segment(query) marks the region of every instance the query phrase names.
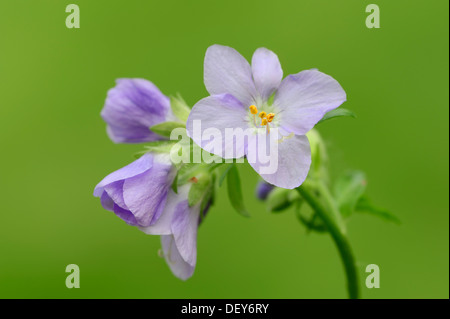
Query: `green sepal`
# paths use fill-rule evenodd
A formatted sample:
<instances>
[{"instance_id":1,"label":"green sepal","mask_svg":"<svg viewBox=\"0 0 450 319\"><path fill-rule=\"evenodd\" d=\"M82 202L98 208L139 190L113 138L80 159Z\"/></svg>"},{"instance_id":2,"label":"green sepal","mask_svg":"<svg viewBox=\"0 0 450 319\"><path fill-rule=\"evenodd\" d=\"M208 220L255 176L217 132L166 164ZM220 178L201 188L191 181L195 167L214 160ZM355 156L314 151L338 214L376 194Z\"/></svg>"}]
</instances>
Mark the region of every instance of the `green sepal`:
<instances>
[{"instance_id":1,"label":"green sepal","mask_svg":"<svg viewBox=\"0 0 450 319\"><path fill-rule=\"evenodd\" d=\"M326 149L325 143L317 130L313 128L306 135L308 139L310 144L311 154L311 165L310 169L309 176L315 179L321 179L327 184L329 183L328 164L328 157Z\"/></svg>"},{"instance_id":2,"label":"green sepal","mask_svg":"<svg viewBox=\"0 0 450 319\"><path fill-rule=\"evenodd\" d=\"M181 96L179 94L175 97L171 97L170 100L171 109L173 113L178 119L184 123L186 123L191 110Z\"/></svg>"},{"instance_id":3,"label":"green sepal","mask_svg":"<svg viewBox=\"0 0 450 319\"><path fill-rule=\"evenodd\" d=\"M206 174L202 173L196 176L196 181L192 183L188 196L188 202L189 206L193 206L199 203L205 196L208 192L212 186L212 179L210 174Z\"/></svg>"},{"instance_id":4,"label":"green sepal","mask_svg":"<svg viewBox=\"0 0 450 319\"><path fill-rule=\"evenodd\" d=\"M347 217L351 215L355 209L357 203L360 198L364 194L366 187L366 178L364 172L354 170L356 171L350 171L345 174L339 178L336 182L334 186L334 194L337 205L339 210L344 217Z\"/></svg>"},{"instance_id":5,"label":"green sepal","mask_svg":"<svg viewBox=\"0 0 450 319\"><path fill-rule=\"evenodd\" d=\"M179 171L177 171L177 174L176 174L171 186L171 188L177 195L178 193L178 181Z\"/></svg>"},{"instance_id":6,"label":"green sepal","mask_svg":"<svg viewBox=\"0 0 450 319\"><path fill-rule=\"evenodd\" d=\"M177 188L180 186L193 182L193 178L195 177L197 179L202 176L205 175L209 175L213 176L215 174L211 174L208 170L208 166L210 165L198 163L187 163L180 165L180 166L178 170L176 178L177 182Z\"/></svg>"},{"instance_id":7,"label":"green sepal","mask_svg":"<svg viewBox=\"0 0 450 319\"><path fill-rule=\"evenodd\" d=\"M243 216L250 217L250 215L246 209L244 205L240 179L238 171L236 165L233 164L228 171L227 178L227 184L228 194L231 204L236 211Z\"/></svg>"},{"instance_id":8,"label":"green sepal","mask_svg":"<svg viewBox=\"0 0 450 319\"><path fill-rule=\"evenodd\" d=\"M201 220L205 220L203 219L205 218L204 211L209 202L211 202L210 205L213 205L215 200L215 190L216 178L215 174L212 174L211 176L212 178L211 183L211 187L208 188L203 197L200 207Z\"/></svg>"},{"instance_id":9,"label":"green sepal","mask_svg":"<svg viewBox=\"0 0 450 319\"><path fill-rule=\"evenodd\" d=\"M179 128L185 128L185 124L179 122L175 122L169 121L167 122L163 122L150 127L150 130L155 133L162 136L166 137L170 137L171 134L174 129Z\"/></svg>"},{"instance_id":10,"label":"green sepal","mask_svg":"<svg viewBox=\"0 0 450 319\"><path fill-rule=\"evenodd\" d=\"M349 117L356 118L356 114L353 112L347 109L343 108L337 108L335 109L330 111L326 113L323 117L318 123L318 124L330 119L338 117Z\"/></svg>"},{"instance_id":11,"label":"green sepal","mask_svg":"<svg viewBox=\"0 0 450 319\"><path fill-rule=\"evenodd\" d=\"M144 147L144 150L138 152L134 154L134 158L139 158L145 154L149 152L158 153L170 153L173 147L176 143L178 141L164 140L162 141L156 141L147 143Z\"/></svg>"},{"instance_id":12,"label":"green sepal","mask_svg":"<svg viewBox=\"0 0 450 319\"><path fill-rule=\"evenodd\" d=\"M178 141L167 140L163 140L165 141L159 141L151 142L144 146L146 150L146 152L165 153L170 153L173 147L177 142Z\"/></svg>"},{"instance_id":13,"label":"green sepal","mask_svg":"<svg viewBox=\"0 0 450 319\"><path fill-rule=\"evenodd\" d=\"M192 178L204 171L205 171L205 164L195 163L185 163L187 164L182 164L178 172L178 183L179 185L183 185L187 183Z\"/></svg>"}]
</instances>

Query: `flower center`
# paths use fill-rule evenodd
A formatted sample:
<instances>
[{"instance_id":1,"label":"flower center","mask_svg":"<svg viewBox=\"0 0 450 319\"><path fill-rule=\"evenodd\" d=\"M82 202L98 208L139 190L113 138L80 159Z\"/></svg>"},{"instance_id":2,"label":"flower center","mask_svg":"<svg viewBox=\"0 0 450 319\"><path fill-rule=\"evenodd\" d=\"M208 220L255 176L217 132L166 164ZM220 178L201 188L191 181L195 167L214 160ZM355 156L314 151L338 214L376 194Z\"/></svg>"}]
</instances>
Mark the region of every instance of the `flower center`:
<instances>
[{"instance_id":1,"label":"flower center","mask_svg":"<svg viewBox=\"0 0 450 319\"><path fill-rule=\"evenodd\" d=\"M268 114L264 111L259 112L259 114L258 114L258 110L256 106L254 105L253 105L249 106L250 113L253 115L253 120L256 127L258 126L256 122L256 114L261 118L261 122L260 126L266 126L268 134L270 131L270 127L269 123L272 122L275 116L275 113L268 113Z\"/></svg>"}]
</instances>

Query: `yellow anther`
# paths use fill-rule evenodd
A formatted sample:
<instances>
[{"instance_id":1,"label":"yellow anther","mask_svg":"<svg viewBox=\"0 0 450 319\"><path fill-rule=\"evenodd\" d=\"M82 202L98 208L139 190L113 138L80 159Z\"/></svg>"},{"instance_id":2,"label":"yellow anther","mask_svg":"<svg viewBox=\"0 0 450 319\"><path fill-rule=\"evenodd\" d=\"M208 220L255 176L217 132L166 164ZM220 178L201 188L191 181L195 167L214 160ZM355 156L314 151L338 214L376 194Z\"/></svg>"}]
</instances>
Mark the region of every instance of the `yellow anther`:
<instances>
[{"instance_id":1,"label":"yellow anther","mask_svg":"<svg viewBox=\"0 0 450 319\"><path fill-rule=\"evenodd\" d=\"M190 178L189 181L193 183L198 183L198 179L194 176L195 177Z\"/></svg>"},{"instance_id":2,"label":"yellow anther","mask_svg":"<svg viewBox=\"0 0 450 319\"><path fill-rule=\"evenodd\" d=\"M256 115L258 112L258 110L255 105L252 105L249 107L251 114Z\"/></svg>"},{"instance_id":3,"label":"yellow anther","mask_svg":"<svg viewBox=\"0 0 450 319\"><path fill-rule=\"evenodd\" d=\"M267 113L263 111L259 113L259 117L263 119L264 118L265 118L267 114L265 114Z\"/></svg>"},{"instance_id":4,"label":"yellow anther","mask_svg":"<svg viewBox=\"0 0 450 319\"><path fill-rule=\"evenodd\" d=\"M263 118L261 124L263 126L267 124L268 122L269 121L265 118Z\"/></svg>"},{"instance_id":5,"label":"yellow anther","mask_svg":"<svg viewBox=\"0 0 450 319\"><path fill-rule=\"evenodd\" d=\"M267 118L268 122L272 122L273 119L275 115L274 113L269 113L268 115L267 113Z\"/></svg>"}]
</instances>

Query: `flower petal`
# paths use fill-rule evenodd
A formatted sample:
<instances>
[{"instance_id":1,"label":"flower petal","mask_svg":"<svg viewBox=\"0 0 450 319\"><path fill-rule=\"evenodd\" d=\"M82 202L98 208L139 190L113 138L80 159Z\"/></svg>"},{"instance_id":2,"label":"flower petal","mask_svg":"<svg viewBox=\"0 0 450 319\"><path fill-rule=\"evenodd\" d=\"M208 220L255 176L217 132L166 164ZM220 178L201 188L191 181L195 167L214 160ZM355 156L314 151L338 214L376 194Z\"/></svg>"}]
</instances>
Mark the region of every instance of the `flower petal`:
<instances>
[{"instance_id":1,"label":"flower petal","mask_svg":"<svg viewBox=\"0 0 450 319\"><path fill-rule=\"evenodd\" d=\"M200 209L200 204L189 208L188 201L187 199L177 205L176 211L171 226L176 245L180 254L185 261L192 266L195 266L197 254L197 233Z\"/></svg>"},{"instance_id":2,"label":"flower petal","mask_svg":"<svg viewBox=\"0 0 450 319\"><path fill-rule=\"evenodd\" d=\"M260 175L266 182L282 188L292 189L301 185L306 178L308 174L311 162L311 154L309 142L306 136L299 136L283 137L280 142L281 135L276 134L276 129L272 129L270 134L261 133L254 136L249 143L247 157L249 163ZM271 145L276 147L271 149Z\"/></svg>"},{"instance_id":3,"label":"flower petal","mask_svg":"<svg viewBox=\"0 0 450 319\"><path fill-rule=\"evenodd\" d=\"M107 97L101 116L108 125L107 132L110 138L117 143L137 143L161 139L161 137L149 130L149 127L162 122L171 116L170 103L169 98L162 94L158 88L151 82L143 79L117 79L116 86L108 91Z\"/></svg>"},{"instance_id":4,"label":"flower petal","mask_svg":"<svg viewBox=\"0 0 450 319\"><path fill-rule=\"evenodd\" d=\"M164 210L161 216L154 225L149 226L145 227L139 226L139 229L145 233L151 235L167 235L172 234L171 226L173 218L176 212L177 206L182 202L187 200L189 191L192 184L188 183L178 188L178 194L170 190L167 198L167 202L164 208Z\"/></svg>"},{"instance_id":5,"label":"flower petal","mask_svg":"<svg viewBox=\"0 0 450 319\"><path fill-rule=\"evenodd\" d=\"M117 181L113 183L107 185L104 189L105 191L115 204L122 208L126 210L128 210L128 208L125 203L124 201L123 194L123 186L124 182L122 179L121 181Z\"/></svg>"},{"instance_id":6,"label":"flower petal","mask_svg":"<svg viewBox=\"0 0 450 319\"><path fill-rule=\"evenodd\" d=\"M104 209L109 211L113 211L114 209L114 202L104 190L101 196L100 195L101 204Z\"/></svg>"},{"instance_id":7,"label":"flower petal","mask_svg":"<svg viewBox=\"0 0 450 319\"><path fill-rule=\"evenodd\" d=\"M183 280L186 280L192 276L194 272L195 268L195 264L191 265L184 260L180 254L176 245L175 240L173 235L161 235L161 241L164 257L171 270L175 276Z\"/></svg>"},{"instance_id":8,"label":"flower petal","mask_svg":"<svg viewBox=\"0 0 450 319\"><path fill-rule=\"evenodd\" d=\"M153 156L149 153L147 153L135 161L124 167L112 173L107 176L95 187L94 192L94 196L98 197L102 196L105 186L106 186L117 181L120 181L140 174L148 170L152 167L153 163Z\"/></svg>"},{"instance_id":9,"label":"flower petal","mask_svg":"<svg viewBox=\"0 0 450 319\"><path fill-rule=\"evenodd\" d=\"M115 204L114 203L114 208L113 210L116 215L128 224L132 226L137 226L138 224L137 220L136 219L132 213L128 210L124 209L119 206Z\"/></svg>"},{"instance_id":10,"label":"flower petal","mask_svg":"<svg viewBox=\"0 0 450 319\"><path fill-rule=\"evenodd\" d=\"M254 53L252 59L252 71L254 82L258 91L265 102L270 96L276 90L281 82L283 76L283 72L278 58L276 54L269 50L265 48L258 48Z\"/></svg>"},{"instance_id":11,"label":"flower petal","mask_svg":"<svg viewBox=\"0 0 450 319\"><path fill-rule=\"evenodd\" d=\"M158 162L156 158L151 169L143 173L132 178L126 179L123 186L123 196L125 204L134 215L140 226L148 226L155 223L162 213L165 205L169 189L175 176L175 168L170 164Z\"/></svg>"},{"instance_id":12,"label":"flower petal","mask_svg":"<svg viewBox=\"0 0 450 319\"><path fill-rule=\"evenodd\" d=\"M251 67L246 59L233 48L216 44L209 47L206 52L204 63L204 81L206 88L211 95L223 94L228 93L234 96L246 106L250 106L257 95L257 92L252 77Z\"/></svg>"},{"instance_id":13,"label":"flower petal","mask_svg":"<svg viewBox=\"0 0 450 319\"><path fill-rule=\"evenodd\" d=\"M229 94L223 94L206 97L195 104L189 116L187 123L187 128L188 136L192 138L194 142L206 151L225 158L239 158L245 155L245 139L241 138L233 138L228 132L234 131L238 134L248 129L247 115L247 111L238 99ZM227 141L226 136L230 137Z\"/></svg>"},{"instance_id":14,"label":"flower petal","mask_svg":"<svg viewBox=\"0 0 450 319\"><path fill-rule=\"evenodd\" d=\"M287 130L296 134L301 135L306 134L327 112L336 108L342 104L346 99L346 93L338 82L330 76L316 70L306 70L294 75L290 75L283 80L278 89L275 96L274 103L281 110L279 113L281 126Z\"/></svg>"}]
</instances>

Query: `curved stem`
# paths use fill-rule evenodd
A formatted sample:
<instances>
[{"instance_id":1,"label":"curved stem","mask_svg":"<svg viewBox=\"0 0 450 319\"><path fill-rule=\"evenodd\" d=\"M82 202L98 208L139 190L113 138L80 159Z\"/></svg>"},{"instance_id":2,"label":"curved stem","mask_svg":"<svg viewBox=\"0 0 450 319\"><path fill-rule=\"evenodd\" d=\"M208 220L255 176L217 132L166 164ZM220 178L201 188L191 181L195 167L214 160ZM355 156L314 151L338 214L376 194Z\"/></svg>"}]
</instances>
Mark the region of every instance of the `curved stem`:
<instances>
[{"instance_id":1,"label":"curved stem","mask_svg":"<svg viewBox=\"0 0 450 319\"><path fill-rule=\"evenodd\" d=\"M317 185L318 190L325 200L328 207L325 207L312 189L308 187L308 183L303 183L297 190L324 222L334 241L338 249L345 269L347 280L348 291L350 299L355 299L359 298L359 289L357 269L355 264L355 260L353 254L349 241L345 233L339 212L333 203L331 195L328 190L324 185L320 184Z\"/></svg>"}]
</instances>

